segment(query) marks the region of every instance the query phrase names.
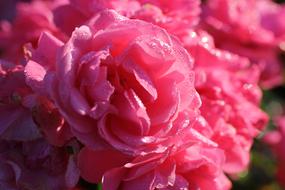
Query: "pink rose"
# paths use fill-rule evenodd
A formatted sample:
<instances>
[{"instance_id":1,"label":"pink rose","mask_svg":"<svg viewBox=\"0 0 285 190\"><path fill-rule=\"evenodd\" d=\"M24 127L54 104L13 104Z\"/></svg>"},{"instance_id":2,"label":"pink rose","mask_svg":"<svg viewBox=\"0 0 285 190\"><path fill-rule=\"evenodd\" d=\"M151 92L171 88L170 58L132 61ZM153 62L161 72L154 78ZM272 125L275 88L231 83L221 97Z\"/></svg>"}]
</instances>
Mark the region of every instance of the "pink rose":
<instances>
[{"instance_id":1,"label":"pink rose","mask_svg":"<svg viewBox=\"0 0 285 190\"><path fill-rule=\"evenodd\" d=\"M283 116L276 119L275 122L277 126L277 130L272 131L268 133L265 135L263 140L268 144L269 144L273 152L276 157L277 161L277 178L280 184L284 187L285 187L285 141L285 117Z\"/></svg>"},{"instance_id":2,"label":"pink rose","mask_svg":"<svg viewBox=\"0 0 285 190\"><path fill-rule=\"evenodd\" d=\"M132 155L155 151L164 151L171 143L171 138L179 135L184 128L192 125L196 117L196 111L200 104L199 98L194 88L192 66L192 61L186 51L177 40L168 35L164 30L151 24L137 20L130 20L117 14L113 11L105 11L95 17L88 25L76 29L67 43L63 44L50 35L44 34L39 42L39 47L35 52L26 67L27 82L35 91L48 94L71 127L73 133L81 142L91 147L106 146L105 142L117 149ZM55 53L59 53L55 61Z\"/></svg>"},{"instance_id":3,"label":"pink rose","mask_svg":"<svg viewBox=\"0 0 285 190\"><path fill-rule=\"evenodd\" d=\"M259 44L269 44L274 41L274 37L271 31L269 31L262 27L261 20L261 15L258 9L257 5L260 0L251 0L247 1L243 0L239 1L233 0L214 0L206 3L203 10L203 14L206 23L210 25L214 29L219 30L220 35L230 35L233 40L239 41L243 43L249 42L253 42ZM234 35L237 39L233 38Z\"/></svg>"},{"instance_id":4,"label":"pink rose","mask_svg":"<svg viewBox=\"0 0 285 190\"><path fill-rule=\"evenodd\" d=\"M282 83L283 79L282 72L282 64L279 59L279 55L281 52L279 48L284 39L285 29L283 22L280 20L284 14L284 8L268 0L253 0L247 1L243 0L239 1L231 0L213 0L206 3L203 10L203 20L204 28L213 35L217 44L217 47L231 51L240 55L248 57L254 64L258 64L262 71L261 76L261 85L265 88L271 88Z\"/></svg>"},{"instance_id":5,"label":"pink rose","mask_svg":"<svg viewBox=\"0 0 285 190\"><path fill-rule=\"evenodd\" d=\"M219 148L225 151L226 159L224 169L227 173L237 173L246 169L250 160L249 152L254 139L266 125L268 120L267 116L259 107L262 94L261 90L258 86L259 76L259 69L251 65L247 59L228 52L220 50L215 48L212 38L206 32L200 31L196 33L192 31L191 37L187 40L188 45L187 49L192 54L195 59L196 84L195 86L202 99L201 115L196 130L209 137L218 144Z\"/></svg>"},{"instance_id":6,"label":"pink rose","mask_svg":"<svg viewBox=\"0 0 285 190\"><path fill-rule=\"evenodd\" d=\"M5 21L0 21L0 45L1 57L7 60L12 61L16 63L23 62L24 58L23 54L25 53L23 45L30 42L35 46L40 35L44 31L48 31L52 33L63 40L65 37L56 27L53 22L53 18L52 9L60 5L62 0L56 2L50 1L46 1L34 0L30 3L18 2L16 6L16 16L11 22Z\"/></svg>"},{"instance_id":7,"label":"pink rose","mask_svg":"<svg viewBox=\"0 0 285 190\"><path fill-rule=\"evenodd\" d=\"M50 145L42 139L38 139L38 140L20 143L16 142L1 141L0 152L0 189L51 189L55 190L70 189L76 185L79 178L79 173L75 161L75 156L67 154L66 148L57 148Z\"/></svg>"}]
</instances>

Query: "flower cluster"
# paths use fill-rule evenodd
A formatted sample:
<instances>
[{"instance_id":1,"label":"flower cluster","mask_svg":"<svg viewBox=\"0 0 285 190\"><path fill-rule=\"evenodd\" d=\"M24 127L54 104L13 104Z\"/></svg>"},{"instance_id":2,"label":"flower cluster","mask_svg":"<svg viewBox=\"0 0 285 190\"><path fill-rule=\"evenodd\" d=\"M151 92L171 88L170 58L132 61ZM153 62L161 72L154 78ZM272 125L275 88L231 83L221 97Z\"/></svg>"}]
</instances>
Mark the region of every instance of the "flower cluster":
<instances>
[{"instance_id":1,"label":"flower cluster","mask_svg":"<svg viewBox=\"0 0 285 190\"><path fill-rule=\"evenodd\" d=\"M29 2L16 2L15 7L15 14L9 15L10 20L0 20L0 189L81 189L80 181L84 180L90 183L101 184L103 190L177 190L181 189L226 190L231 189L231 182L227 176L235 175L247 169L253 140L267 124L268 117L259 107L262 95L262 91L259 84L269 88L280 83L282 79L278 56L285 39L285 25L280 19L285 13L284 8L267 0L257 1L213 0L203 3L198 0L177 0L173 1L153 0L33 0ZM7 17L7 13L0 11L0 19ZM7 7L14 6L7 3Z\"/></svg>"}]
</instances>

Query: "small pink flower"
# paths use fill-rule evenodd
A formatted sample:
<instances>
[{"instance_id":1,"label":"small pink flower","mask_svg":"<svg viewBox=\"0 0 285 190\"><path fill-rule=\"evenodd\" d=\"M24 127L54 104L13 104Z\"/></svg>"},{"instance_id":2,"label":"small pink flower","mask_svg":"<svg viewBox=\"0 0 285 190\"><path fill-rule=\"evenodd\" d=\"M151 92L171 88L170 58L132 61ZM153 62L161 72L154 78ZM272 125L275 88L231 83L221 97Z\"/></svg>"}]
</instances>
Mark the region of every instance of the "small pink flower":
<instances>
[{"instance_id":1,"label":"small pink flower","mask_svg":"<svg viewBox=\"0 0 285 190\"><path fill-rule=\"evenodd\" d=\"M23 62L24 58L24 50L23 46L27 43L31 43L35 46L40 35L44 31L48 31L52 33L63 40L65 37L56 27L53 22L53 15L51 10L60 4L61 1L56 2L50 1L45 1L35 0L30 3L25 3L21 2L17 3L16 8L16 16L11 22L5 21L0 21L0 49L1 53L0 56L5 59L16 63Z\"/></svg>"},{"instance_id":2,"label":"small pink flower","mask_svg":"<svg viewBox=\"0 0 285 190\"><path fill-rule=\"evenodd\" d=\"M214 0L212 1L208 1L204 7L203 12L203 27L213 35L217 44L217 47L231 51L240 55L248 57L254 64L258 64L262 71L261 76L261 85L265 88L271 88L282 83L283 79L282 72L282 64L279 58L280 51L279 47L284 39L285 30L284 23L280 20L284 14L284 8L268 0L239 0L241 1L233 0Z\"/></svg>"}]
</instances>

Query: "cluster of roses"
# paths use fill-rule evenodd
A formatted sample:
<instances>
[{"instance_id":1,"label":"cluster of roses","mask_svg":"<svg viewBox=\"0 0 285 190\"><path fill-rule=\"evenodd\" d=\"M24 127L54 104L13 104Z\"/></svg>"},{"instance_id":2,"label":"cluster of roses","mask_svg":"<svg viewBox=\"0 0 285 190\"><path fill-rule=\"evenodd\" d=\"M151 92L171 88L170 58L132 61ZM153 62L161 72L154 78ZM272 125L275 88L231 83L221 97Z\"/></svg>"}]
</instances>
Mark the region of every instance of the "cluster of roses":
<instances>
[{"instance_id":1,"label":"cluster of roses","mask_svg":"<svg viewBox=\"0 0 285 190\"><path fill-rule=\"evenodd\" d=\"M81 178L91 183L102 183L102 190L178 190L182 189L225 190L232 188L228 176L236 175L247 168L249 163L249 153L253 140L266 125L268 117L259 107L262 92L259 86L270 88L282 83L281 63L277 57L285 48L285 23L281 20L285 15L285 6L278 5L268 0L212 0L202 3L198 0L46 0L34 0L30 2L17 2L15 16L11 21L1 21L0 44L0 189L49 189L56 190L80 188L77 181Z\"/></svg>"}]
</instances>

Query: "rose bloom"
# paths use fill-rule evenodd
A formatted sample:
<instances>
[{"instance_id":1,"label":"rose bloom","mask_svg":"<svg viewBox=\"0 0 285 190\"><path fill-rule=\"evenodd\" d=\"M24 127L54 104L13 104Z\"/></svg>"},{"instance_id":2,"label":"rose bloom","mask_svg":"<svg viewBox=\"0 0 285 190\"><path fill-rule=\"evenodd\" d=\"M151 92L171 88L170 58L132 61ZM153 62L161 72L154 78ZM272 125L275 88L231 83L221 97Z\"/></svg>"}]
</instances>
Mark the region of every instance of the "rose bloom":
<instances>
[{"instance_id":1,"label":"rose bloom","mask_svg":"<svg viewBox=\"0 0 285 190\"><path fill-rule=\"evenodd\" d=\"M133 154L140 154L153 151L164 151L173 136L177 136L185 126L192 125L196 117L198 108L200 104L200 100L194 88L194 74L191 70L192 61L186 51L175 38L173 38L160 28L151 24L137 20L130 20L112 11L106 11L97 16L89 25L75 29L69 41L65 44L48 34L44 34L39 42L39 48L35 52L32 59L28 63L25 69L28 84L36 91L48 94L66 120L71 126L73 134L82 142L90 147L105 146L105 142L119 150ZM54 56L57 50L58 56Z\"/></svg>"},{"instance_id":2,"label":"rose bloom","mask_svg":"<svg viewBox=\"0 0 285 190\"><path fill-rule=\"evenodd\" d=\"M56 27L53 22L53 18L52 9L60 5L64 0L56 1L45 1L35 0L29 3L19 2L16 4L16 8L15 17L10 21L4 20L0 20L0 57L7 60L15 62L15 63L24 62L24 52L23 45L27 43L31 43L35 46L40 35L44 31L48 31L52 33L61 39L65 39L65 37Z\"/></svg>"},{"instance_id":3,"label":"rose bloom","mask_svg":"<svg viewBox=\"0 0 285 190\"><path fill-rule=\"evenodd\" d=\"M278 59L281 52L280 48L284 42L285 32L284 23L282 19L285 13L285 8L268 0L252 0L248 1L244 0L239 1L233 0L213 0L206 3L203 10L202 19L203 27L213 35L215 39L217 47L231 51L240 55L248 57L253 63L257 64L262 69L261 78L261 85L265 88L271 88L282 83L283 79L282 72L282 62Z\"/></svg>"},{"instance_id":4,"label":"rose bloom","mask_svg":"<svg viewBox=\"0 0 285 190\"><path fill-rule=\"evenodd\" d=\"M282 116L275 119L275 123L277 127L277 129L269 132L265 135L263 140L270 146L276 158L277 162L277 178L280 184L284 187L285 187L285 141L285 116Z\"/></svg>"},{"instance_id":5,"label":"rose bloom","mask_svg":"<svg viewBox=\"0 0 285 190\"><path fill-rule=\"evenodd\" d=\"M267 115L258 107L262 96L262 90L258 87L259 77L259 69L251 64L247 59L231 53L221 50L215 48L213 40L205 31L200 31L191 33L186 40L187 48L194 58L195 62L195 68L196 75L195 86L202 99L201 116L197 125L197 130L209 137L218 144L219 148L225 151L226 160L224 166L224 171L231 174L236 174L246 169L250 160L250 150L253 140L266 125L268 120Z\"/></svg>"},{"instance_id":6,"label":"rose bloom","mask_svg":"<svg viewBox=\"0 0 285 190\"><path fill-rule=\"evenodd\" d=\"M79 173L75 161L74 155L69 155L66 150L66 148L57 148L50 145L43 139L38 139L36 140L23 142L9 141L5 141L1 140L0 151L0 189L50 189L57 190L70 189L76 185L79 178Z\"/></svg>"}]
</instances>

